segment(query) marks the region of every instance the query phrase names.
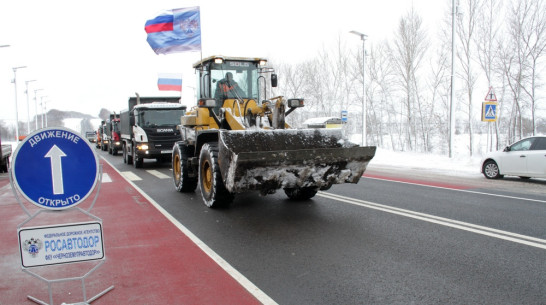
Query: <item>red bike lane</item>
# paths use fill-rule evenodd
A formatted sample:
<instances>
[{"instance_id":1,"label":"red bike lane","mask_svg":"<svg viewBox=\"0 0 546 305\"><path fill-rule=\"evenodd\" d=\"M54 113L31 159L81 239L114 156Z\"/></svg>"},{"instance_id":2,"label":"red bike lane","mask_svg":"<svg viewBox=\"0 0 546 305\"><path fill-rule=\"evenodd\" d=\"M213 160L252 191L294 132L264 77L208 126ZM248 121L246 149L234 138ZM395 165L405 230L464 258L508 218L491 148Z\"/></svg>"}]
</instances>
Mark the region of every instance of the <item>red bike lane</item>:
<instances>
[{"instance_id":1,"label":"red bike lane","mask_svg":"<svg viewBox=\"0 0 546 305\"><path fill-rule=\"evenodd\" d=\"M112 182L102 183L98 197L90 213L102 219L105 262L85 279L86 298L89 299L113 285L114 289L93 301L93 305L108 304L252 304L269 303L268 298L258 300L248 289L256 291L255 287L246 288L200 248L130 183L102 159L103 172L111 178ZM3 176L0 180L0 275L0 305L36 304L27 298L28 294L49 304L48 284L22 271L20 254L18 246L17 227L28 218L14 196L8 178ZM51 266L28 268L33 272L49 279L68 278L81 276L97 265L99 261L92 261ZM52 284L53 304L74 303L84 301L81 280ZM35 221L59 224L86 221L88 217L72 208L71 211L41 213ZM87 210L94 198L94 192L86 201L77 207ZM40 209L26 202L25 206L33 214Z\"/></svg>"}]
</instances>

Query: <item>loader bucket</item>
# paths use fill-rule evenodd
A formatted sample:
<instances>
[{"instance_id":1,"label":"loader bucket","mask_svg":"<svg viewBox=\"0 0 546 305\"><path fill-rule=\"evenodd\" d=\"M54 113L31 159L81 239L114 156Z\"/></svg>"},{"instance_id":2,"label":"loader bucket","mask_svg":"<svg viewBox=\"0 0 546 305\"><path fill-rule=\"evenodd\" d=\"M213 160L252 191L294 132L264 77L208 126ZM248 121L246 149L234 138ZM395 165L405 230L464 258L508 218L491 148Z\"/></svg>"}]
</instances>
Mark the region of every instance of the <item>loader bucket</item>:
<instances>
[{"instance_id":1,"label":"loader bucket","mask_svg":"<svg viewBox=\"0 0 546 305\"><path fill-rule=\"evenodd\" d=\"M280 188L295 188L308 187L320 189L328 189L332 184L349 183L357 183L364 172L370 160L374 157L376 147L360 147L343 139L340 129L288 129L266 130L258 129L254 130L234 131L220 130L219 161L224 183L229 192L236 193L251 190L259 190L263 195L273 193Z\"/></svg>"}]
</instances>

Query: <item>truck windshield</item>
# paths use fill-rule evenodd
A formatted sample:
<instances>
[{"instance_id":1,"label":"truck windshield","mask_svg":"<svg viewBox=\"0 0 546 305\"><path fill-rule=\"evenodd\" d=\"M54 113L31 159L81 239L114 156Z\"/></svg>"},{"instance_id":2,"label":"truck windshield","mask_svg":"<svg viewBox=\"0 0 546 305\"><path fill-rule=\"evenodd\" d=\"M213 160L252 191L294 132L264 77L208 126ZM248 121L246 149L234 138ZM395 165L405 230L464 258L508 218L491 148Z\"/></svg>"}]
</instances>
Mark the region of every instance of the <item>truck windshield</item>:
<instances>
[{"instance_id":1,"label":"truck windshield","mask_svg":"<svg viewBox=\"0 0 546 305\"><path fill-rule=\"evenodd\" d=\"M247 98L258 99L258 94L257 82L258 74L257 68L254 63L242 61L227 61L221 64L212 64L211 75L211 82L212 96L217 99L236 98Z\"/></svg>"},{"instance_id":2,"label":"truck windshield","mask_svg":"<svg viewBox=\"0 0 546 305\"><path fill-rule=\"evenodd\" d=\"M141 125L141 127L151 127L168 126L172 126L180 124L180 119L185 113L184 109L147 109L139 112L139 122Z\"/></svg>"}]
</instances>

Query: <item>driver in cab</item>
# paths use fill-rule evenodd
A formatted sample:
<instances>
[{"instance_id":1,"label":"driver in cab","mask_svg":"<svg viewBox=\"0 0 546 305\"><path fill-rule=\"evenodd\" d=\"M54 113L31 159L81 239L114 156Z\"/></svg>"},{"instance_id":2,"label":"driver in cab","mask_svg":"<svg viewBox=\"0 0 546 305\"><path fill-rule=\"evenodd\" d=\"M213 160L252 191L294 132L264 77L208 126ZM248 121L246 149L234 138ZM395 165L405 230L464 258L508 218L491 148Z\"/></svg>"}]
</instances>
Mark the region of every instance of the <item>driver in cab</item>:
<instances>
[{"instance_id":1,"label":"driver in cab","mask_svg":"<svg viewBox=\"0 0 546 305\"><path fill-rule=\"evenodd\" d=\"M215 96L216 100L217 99L223 100L229 98L240 98L243 93L236 81L233 80L233 75L231 72L227 72L224 79L218 81Z\"/></svg>"}]
</instances>

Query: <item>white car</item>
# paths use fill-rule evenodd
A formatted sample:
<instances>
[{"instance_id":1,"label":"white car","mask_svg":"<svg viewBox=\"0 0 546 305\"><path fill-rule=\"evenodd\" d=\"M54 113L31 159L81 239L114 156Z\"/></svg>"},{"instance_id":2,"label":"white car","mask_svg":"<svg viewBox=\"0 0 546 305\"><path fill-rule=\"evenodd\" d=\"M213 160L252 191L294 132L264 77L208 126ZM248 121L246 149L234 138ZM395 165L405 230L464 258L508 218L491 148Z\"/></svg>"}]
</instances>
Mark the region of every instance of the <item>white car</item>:
<instances>
[{"instance_id":1,"label":"white car","mask_svg":"<svg viewBox=\"0 0 546 305\"><path fill-rule=\"evenodd\" d=\"M502 151L492 152L486 155L482 160L482 164L481 171L487 179L496 179L501 178L505 175L518 176L523 179L527 179L531 177L540 178L546 178L546 136L533 136L521 140L507 147Z\"/></svg>"}]
</instances>

